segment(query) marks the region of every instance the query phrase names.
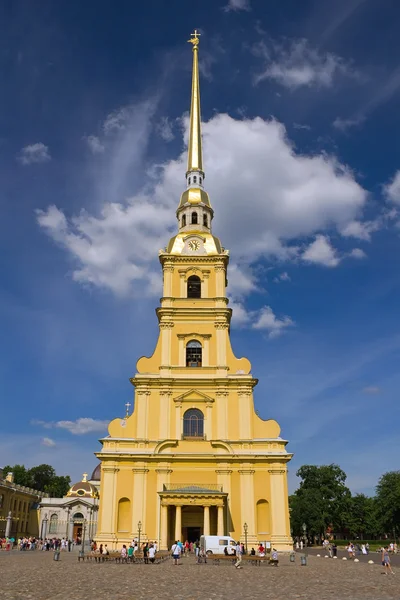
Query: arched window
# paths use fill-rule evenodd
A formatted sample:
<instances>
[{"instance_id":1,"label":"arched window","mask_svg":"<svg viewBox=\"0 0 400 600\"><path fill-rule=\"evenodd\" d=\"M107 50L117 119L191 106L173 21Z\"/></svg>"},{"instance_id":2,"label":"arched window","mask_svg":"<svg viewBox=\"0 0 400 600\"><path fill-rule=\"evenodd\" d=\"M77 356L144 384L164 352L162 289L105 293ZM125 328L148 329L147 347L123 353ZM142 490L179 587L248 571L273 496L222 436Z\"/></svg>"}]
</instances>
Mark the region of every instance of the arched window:
<instances>
[{"instance_id":1,"label":"arched window","mask_svg":"<svg viewBox=\"0 0 400 600\"><path fill-rule=\"evenodd\" d=\"M54 514L51 515L49 525L49 533L57 533L58 527L58 515L54 513Z\"/></svg>"},{"instance_id":2,"label":"arched window","mask_svg":"<svg viewBox=\"0 0 400 600\"><path fill-rule=\"evenodd\" d=\"M185 412L184 416L184 420L183 433L184 437L204 437L204 416L202 412L198 409L190 409Z\"/></svg>"},{"instance_id":3,"label":"arched window","mask_svg":"<svg viewBox=\"0 0 400 600\"><path fill-rule=\"evenodd\" d=\"M206 214L204 214L203 217L203 226L208 227L208 219Z\"/></svg>"},{"instance_id":4,"label":"arched window","mask_svg":"<svg viewBox=\"0 0 400 600\"><path fill-rule=\"evenodd\" d=\"M187 343L186 348L186 367L201 367L202 363L202 347L199 341L192 340Z\"/></svg>"},{"instance_id":5,"label":"arched window","mask_svg":"<svg viewBox=\"0 0 400 600\"><path fill-rule=\"evenodd\" d=\"M197 212L193 212L191 216L191 223L194 224L198 224L198 217Z\"/></svg>"},{"instance_id":6,"label":"arched window","mask_svg":"<svg viewBox=\"0 0 400 600\"><path fill-rule=\"evenodd\" d=\"M201 298L201 281L199 277L195 275L193 275L188 278L187 283L187 297L190 298Z\"/></svg>"},{"instance_id":7,"label":"arched window","mask_svg":"<svg viewBox=\"0 0 400 600\"><path fill-rule=\"evenodd\" d=\"M188 181L188 185L192 184L191 183L191 179L189 176Z\"/></svg>"},{"instance_id":8,"label":"arched window","mask_svg":"<svg viewBox=\"0 0 400 600\"><path fill-rule=\"evenodd\" d=\"M202 177L199 177L199 183L202 184Z\"/></svg>"},{"instance_id":9,"label":"arched window","mask_svg":"<svg viewBox=\"0 0 400 600\"><path fill-rule=\"evenodd\" d=\"M130 531L131 521L131 501L127 498L121 498L118 503L118 532L125 532Z\"/></svg>"},{"instance_id":10,"label":"arched window","mask_svg":"<svg viewBox=\"0 0 400 600\"><path fill-rule=\"evenodd\" d=\"M197 183L197 178L195 175L193 178L193 183Z\"/></svg>"},{"instance_id":11,"label":"arched window","mask_svg":"<svg viewBox=\"0 0 400 600\"><path fill-rule=\"evenodd\" d=\"M185 213L182 217L182 227L185 227L186 225L186 217Z\"/></svg>"}]
</instances>

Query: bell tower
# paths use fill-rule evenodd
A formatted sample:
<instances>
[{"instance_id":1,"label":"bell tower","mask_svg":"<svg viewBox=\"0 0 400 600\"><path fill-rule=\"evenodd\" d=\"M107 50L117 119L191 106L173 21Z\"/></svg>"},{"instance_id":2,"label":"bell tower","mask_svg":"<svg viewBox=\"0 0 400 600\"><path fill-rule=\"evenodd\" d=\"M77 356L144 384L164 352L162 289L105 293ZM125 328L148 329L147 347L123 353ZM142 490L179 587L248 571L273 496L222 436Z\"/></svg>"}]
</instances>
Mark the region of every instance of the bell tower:
<instances>
[{"instance_id":1,"label":"bell tower","mask_svg":"<svg viewBox=\"0 0 400 600\"><path fill-rule=\"evenodd\" d=\"M254 411L253 390L258 381L252 375L249 359L234 356L230 340L231 309L226 294L229 253L212 232L213 209L204 187L205 173L202 150L199 73L198 65L199 34L196 30L191 37L193 65L186 188L182 193L176 213L178 224L177 233L159 253L163 274L163 294L156 312L159 324L159 336L153 355L138 359L136 375L130 380L135 388L134 412L109 424L109 437L102 439L103 449L97 455L102 462L100 520L97 539L117 547L137 536L140 527L141 539L157 540L164 550L176 539L194 541L202 535L228 535L244 541L244 523L247 543L268 542L279 550L291 550L286 464L292 456L286 452L286 441L280 437L280 428L276 420L262 420Z\"/></svg>"}]
</instances>

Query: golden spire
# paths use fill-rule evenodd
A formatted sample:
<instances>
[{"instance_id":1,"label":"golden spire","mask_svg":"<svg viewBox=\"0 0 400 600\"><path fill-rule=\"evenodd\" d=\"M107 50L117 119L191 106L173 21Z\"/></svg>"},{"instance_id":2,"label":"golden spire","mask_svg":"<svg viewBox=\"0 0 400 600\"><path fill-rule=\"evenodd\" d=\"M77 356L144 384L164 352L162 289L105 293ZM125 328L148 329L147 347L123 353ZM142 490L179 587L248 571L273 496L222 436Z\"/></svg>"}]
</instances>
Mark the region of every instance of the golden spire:
<instances>
[{"instance_id":1,"label":"golden spire","mask_svg":"<svg viewBox=\"0 0 400 600\"><path fill-rule=\"evenodd\" d=\"M196 29L188 41L193 45L193 65L192 82L189 137L188 156L187 172L195 171L199 171L203 172L202 149L201 130L200 97L199 80L198 57L199 34Z\"/></svg>"}]
</instances>

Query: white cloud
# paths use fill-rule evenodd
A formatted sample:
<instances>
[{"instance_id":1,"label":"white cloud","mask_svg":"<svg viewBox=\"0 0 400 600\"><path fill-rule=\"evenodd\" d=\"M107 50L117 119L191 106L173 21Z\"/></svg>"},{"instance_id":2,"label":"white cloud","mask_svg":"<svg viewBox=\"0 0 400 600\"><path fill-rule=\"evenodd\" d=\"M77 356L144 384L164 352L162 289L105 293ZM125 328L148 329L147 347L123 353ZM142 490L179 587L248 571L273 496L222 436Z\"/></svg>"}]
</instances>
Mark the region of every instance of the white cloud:
<instances>
[{"instance_id":1,"label":"white cloud","mask_svg":"<svg viewBox=\"0 0 400 600\"><path fill-rule=\"evenodd\" d=\"M387 198L392 202L400 204L400 170L397 170L394 176L390 182L384 186L384 192Z\"/></svg>"},{"instance_id":2,"label":"white cloud","mask_svg":"<svg viewBox=\"0 0 400 600\"><path fill-rule=\"evenodd\" d=\"M53 447L56 446L56 442L50 438L46 437L45 437L41 439L41 445L49 447Z\"/></svg>"},{"instance_id":3,"label":"white cloud","mask_svg":"<svg viewBox=\"0 0 400 600\"><path fill-rule=\"evenodd\" d=\"M311 130L311 126L307 125L308 124L293 123L293 128L299 130Z\"/></svg>"},{"instance_id":4,"label":"white cloud","mask_svg":"<svg viewBox=\"0 0 400 600\"><path fill-rule=\"evenodd\" d=\"M251 9L250 4L250 0L228 0L228 4L224 7L225 12L235 11L236 12L241 10L250 11Z\"/></svg>"},{"instance_id":5,"label":"white cloud","mask_svg":"<svg viewBox=\"0 0 400 600\"><path fill-rule=\"evenodd\" d=\"M287 272L283 272L275 277L273 281L275 282L273 283L287 282L291 281L291 279Z\"/></svg>"},{"instance_id":6,"label":"white cloud","mask_svg":"<svg viewBox=\"0 0 400 600\"><path fill-rule=\"evenodd\" d=\"M105 146L98 137L93 135L91 135L84 137L84 138L89 148L93 154L100 154L104 153L105 149Z\"/></svg>"},{"instance_id":7,"label":"white cloud","mask_svg":"<svg viewBox=\"0 0 400 600\"><path fill-rule=\"evenodd\" d=\"M344 132L353 127L357 127L363 124L365 118L364 116L357 117L345 119L338 117L333 121L332 126L336 129L340 131Z\"/></svg>"},{"instance_id":8,"label":"white cloud","mask_svg":"<svg viewBox=\"0 0 400 600\"><path fill-rule=\"evenodd\" d=\"M103 124L103 132L107 135L120 132L125 130L130 120L130 106L117 109L111 112L106 118Z\"/></svg>"},{"instance_id":9,"label":"white cloud","mask_svg":"<svg viewBox=\"0 0 400 600\"><path fill-rule=\"evenodd\" d=\"M299 240L327 229L335 228L340 232L350 223L359 219L366 200L367 193L356 181L351 171L335 158L324 153L310 156L296 152L289 140L283 125L274 120L266 121L260 118L236 120L225 114L218 114L203 125L206 168L206 184L215 212L213 231L230 250L240 268L229 267L230 293L236 301L256 287L256 278L249 266L263 256L285 260L296 259L300 254ZM128 111L132 118L109 153L109 165L104 166L99 184L98 213L93 215L85 211L69 219L56 205L37 213L38 223L52 238L66 250L73 261L72 275L75 281L111 290L119 296L136 292L158 293L161 279L157 257L158 249L164 247L176 230L175 212L184 184L186 165L186 150L178 158L149 170L141 191L125 200L120 184L129 174L137 172L141 177L147 173L142 167L144 150L150 133L151 109L144 108ZM304 253L310 261L318 248L318 244ZM330 265L338 261L332 249L328 256ZM113 113L112 122L120 123L120 118ZM320 251L328 246L319 241ZM187 143L187 118L184 135ZM102 203L105 196L110 201Z\"/></svg>"},{"instance_id":10,"label":"white cloud","mask_svg":"<svg viewBox=\"0 0 400 600\"><path fill-rule=\"evenodd\" d=\"M358 220L350 221L343 226L340 230L341 235L345 237L351 237L362 240L369 241L371 238L371 234L381 228L383 222L381 217L377 219L373 221L365 221L363 222Z\"/></svg>"},{"instance_id":11,"label":"white cloud","mask_svg":"<svg viewBox=\"0 0 400 600\"><path fill-rule=\"evenodd\" d=\"M323 265L329 267L335 267L339 264L340 260L335 249L331 245L329 237L320 234L315 237L315 239L302 254L302 259L307 262Z\"/></svg>"},{"instance_id":12,"label":"white cloud","mask_svg":"<svg viewBox=\"0 0 400 600\"><path fill-rule=\"evenodd\" d=\"M367 257L366 253L361 249L359 248L353 248L349 254L350 257L358 259L363 259Z\"/></svg>"},{"instance_id":13,"label":"white cloud","mask_svg":"<svg viewBox=\"0 0 400 600\"><path fill-rule=\"evenodd\" d=\"M28 165L36 163L44 163L50 161L51 159L48 146L40 142L34 144L28 145L22 148L17 158L20 163L24 165Z\"/></svg>"},{"instance_id":14,"label":"white cloud","mask_svg":"<svg viewBox=\"0 0 400 600\"><path fill-rule=\"evenodd\" d=\"M163 117L160 121L157 126L157 130L162 139L163 139L167 142L168 142L172 141L175 137L175 136L173 132L173 125L171 121L168 117Z\"/></svg>"},{"instance_id":15,"label":"white cloud","mask_svg":"<svg viewBox=\"0 0 400 600\"><path fill-rule=\"evenodd\" d=\"M248 311L241 300L230 299L229 306L233 311L232 317L232 321L234 325L240 327L244 327L248 326L251 322L254 315L254 311Z\"/></svg>"},{"instance_id":16,"label":"white cloud","mask_svg":"<svg viewBox=\"0 0 400 600\"><path fill-rule=\"evenodd\" d=\"M105 432L109 424L109 421L99 420L91 418L79 418L74 421L63 420L54 422L49 422L38 420L34 420L30 423L33 425L38 425L48 429L58 428L67 430L74 435L80 435L93 432ZM43 438L47 440L50 438Z\"/></svg>"},{"instance_id":17,"label":"white cloud","mask_svg":"<svg viewBox=\"0 0 400 600\"><path fill-rule=\"evenodd\" d=\"M362 390L365 394L369 394L371 395L378 394L382 391L381 390L378 386L367 386L362 389Z\"/></svg>"},{"instance_id":18,"label":"white cloud","mask_svg":"<svg viewBox=\"0 0 400 600\"><path fill-rule=\"evenodd\" d=\"M271 338L277 337L282 334L284 330L288 327L294 326L294 322L292 320L289 316L283 316L282 318L278 318L274 313L270 306L264 306L259 313L256 322L252 324L254 329L262 329L268 331L268 336Z\"/></svg>"},{"instance_id":19,"label":"white cloud","mask_svg":"<svg viewBox=\"0 0 400 600\"><path fill-rule=\"evenodd\" d=\"M341 74L354 76L355 74L343 59L334 54L323 52L311 47L305 38L292 40L286 39L280 43L270 41L267 46L263 41L254 48L255 54L261 56L265 63L264 70L255 77L255 84L268 78L292 90L304 86L331 87L335 78Z\"/></svg>"}]
</instances>

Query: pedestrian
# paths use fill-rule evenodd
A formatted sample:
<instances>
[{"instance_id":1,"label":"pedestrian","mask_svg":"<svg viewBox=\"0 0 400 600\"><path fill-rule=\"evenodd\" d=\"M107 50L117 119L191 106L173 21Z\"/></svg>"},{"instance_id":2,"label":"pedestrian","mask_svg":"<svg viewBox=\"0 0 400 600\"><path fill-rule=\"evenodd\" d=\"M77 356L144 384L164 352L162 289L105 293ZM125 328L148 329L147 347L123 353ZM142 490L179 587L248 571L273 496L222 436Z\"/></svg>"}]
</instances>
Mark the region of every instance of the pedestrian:
<instances>
[{"instance_id":1,"label":"pedestrian","mask_svg":"<svg viewBox=\"0 0 400 600\"><path fill-rule=\"evenodd\" d=\"M242 547L240 543L240 541L238 541L236 547L236 555L237 559L235 563L235 567L239 569L239 568L243 568L241 567L242 557Z\"/></svg>"},{"instance_id":2,"label":"pedestrian","mask_svg":"<svg viewBox=\"0 0 400 600\"><path fill-rule=\"evenodd\" d=\"M337 557L337 546L335 542L332 545L332 549L333 557Z\"/></svg>"},{"instance_id":3,"label":"pedestrian","mask_svg":"<svg viewBox=\"0 0 400 600\"><path fill-rule=\"evenodd\" d=\"M382 548L381 557L382 565L385 569L383 574L387 575L388 573L389 572L394 575L394 573L392 570L390 562L390 558L389 553L387 545L385 548Z\"/></svg>"},{"instance_id":4,"label":"pedestrian","mask_svg":"<svg viewBox=\"0 0 400 600\"><path fill-rule=\"evenodd\" d=\"M176 566L179 564L178 561L180 557L182 550L178 542L178 540L176 540L171 549L172 557L174 560L174 565Z\"/></svg>"},{"instance_id":5,"label":"pedestrian","mask_svg":"<svg viewBox=\"0 0 400 600\"><path fill-rule=\"evenodd\" d=\"M155 548L153 544L151 544L148 550L148 557L149 555L150 562L154 564L155 560L156 549Z\"/></svg>"}]
</instances>

